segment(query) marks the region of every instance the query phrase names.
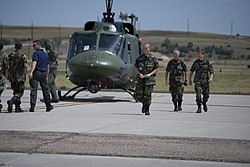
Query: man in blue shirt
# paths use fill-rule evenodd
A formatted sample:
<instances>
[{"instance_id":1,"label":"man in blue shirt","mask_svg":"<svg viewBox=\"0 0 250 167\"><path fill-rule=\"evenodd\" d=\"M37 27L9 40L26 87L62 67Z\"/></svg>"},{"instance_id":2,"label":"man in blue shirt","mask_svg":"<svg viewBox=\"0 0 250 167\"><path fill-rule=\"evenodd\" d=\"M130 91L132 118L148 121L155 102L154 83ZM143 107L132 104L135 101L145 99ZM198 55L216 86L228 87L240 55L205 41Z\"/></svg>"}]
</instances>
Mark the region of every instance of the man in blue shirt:
<instances>
[{"instance_id":1,"label":"man in blue shirt","mask_svg":"<svg viewBox=\"0 0 250 167\"><path fill-rule=\"evenodd\" d=\"M37 98L38 83L39 81L42 90L44 101L45 101L46 109L47 112L51 111L53 108L53 107L50 102L50 98L48 86L48 82L49 64L49 58L46 52L44 52L41 48L41 44L39 40L35 40L34 42L33 40L33 45L35 52L32 57L32 67L31 71L29 75L30 93L30 112L34 112Z\"/></svg>"}]
</instances>

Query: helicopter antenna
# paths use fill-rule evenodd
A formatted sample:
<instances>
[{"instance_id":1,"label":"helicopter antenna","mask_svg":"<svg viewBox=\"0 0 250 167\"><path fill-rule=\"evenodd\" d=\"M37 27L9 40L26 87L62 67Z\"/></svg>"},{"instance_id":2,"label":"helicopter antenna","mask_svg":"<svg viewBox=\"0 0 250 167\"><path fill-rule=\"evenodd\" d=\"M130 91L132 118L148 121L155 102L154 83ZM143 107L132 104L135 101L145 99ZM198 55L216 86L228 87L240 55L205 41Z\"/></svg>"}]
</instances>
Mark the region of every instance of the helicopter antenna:
<instances>
[{"instance_id":1,"label":"helicopter antenna","mask_svg":"<svg viewBox=\"0 0 250 167\"><path fill-rule=\"evenodd\" d=\"M110 22L114 22L114 17L115 13L111 12L113 3L113 0L106 0L106 8L107 12L103 12L103 21Z\"/></svg>"}]
</instances>

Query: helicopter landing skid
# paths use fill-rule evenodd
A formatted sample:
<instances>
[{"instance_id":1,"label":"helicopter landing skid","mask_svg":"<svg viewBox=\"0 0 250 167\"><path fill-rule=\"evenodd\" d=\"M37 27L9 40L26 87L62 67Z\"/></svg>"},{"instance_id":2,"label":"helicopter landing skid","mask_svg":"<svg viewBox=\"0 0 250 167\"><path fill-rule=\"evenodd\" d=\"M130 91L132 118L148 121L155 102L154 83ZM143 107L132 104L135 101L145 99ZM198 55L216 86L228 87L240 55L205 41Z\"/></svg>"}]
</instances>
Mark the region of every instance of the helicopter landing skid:
<instances>
[{"instance_id":1,"label":"helicopter landing skid","mask_svg":"<svg viewBox=\"0 0 250 167\"><path fill-rule=\"evenodd\" d=\"M71 89L65 94L62 96L61 91L62 90L58 90L58 96L61 101L67 100L71 100L74 99L77 94L86 89L88 88L85 87L77 86ZM80 88L82 89L77 90L73 95L69 95L71 92L77 89Z\"/></svg>"},{"instance_id":2,"label":"helicopter landing skid","mask_svg":"<svg viewBox=\"0 0 250 167\"><path fill-rule=\"evenodd\" d=\"M135 93L135 90L131 89L121 89L123 90L130 94L135 100L137 104L138 101L139 103L139 101Z\"/></svg>"}]
</instances>

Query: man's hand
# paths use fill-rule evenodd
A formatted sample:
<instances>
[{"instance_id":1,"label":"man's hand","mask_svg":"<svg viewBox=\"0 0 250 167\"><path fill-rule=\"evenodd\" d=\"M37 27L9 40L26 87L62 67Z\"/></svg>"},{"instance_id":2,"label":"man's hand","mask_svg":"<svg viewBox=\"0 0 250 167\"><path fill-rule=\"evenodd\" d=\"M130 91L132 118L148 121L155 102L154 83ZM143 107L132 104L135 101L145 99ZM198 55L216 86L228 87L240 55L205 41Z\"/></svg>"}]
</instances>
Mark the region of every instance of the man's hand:
<instances>
[{"instance_id":1,"label":"man's hand","mask_svg":"<svg viewBox=\"0 0 250 167\"><path fill-rule=\"evenodd\" d=\"M33 77L33 73L29 73L28 77L30 78L28 79L32 79Z\"/></svg>"},{"instance_id":2,"label":"man's hand","mask_svg":"<svg viewBox=\"0 0 250 167\"><path fill-rule=\"evenodd\" d=\"M192 86L192 80L189 80L189 85Z\"/></svg>"},{"instance_id":3,"label":"man's hand","mask_svg":"<svg viewBox=\"0 0 250 167\"><path fill-rule=\"evenodd\" d=\"M139 76L140 78L144 78L144 75L140 73Z\"/></svg>"},{"instance_id":4,"label":"man's hand","mask_svg":"<svg viewBox=\"0 0 250 167\"><path fill-rule=\"evenodd\" d=\"M142 77L144 78L150 78L150 74L147 74Z\"/></svg>"}]
</instances>

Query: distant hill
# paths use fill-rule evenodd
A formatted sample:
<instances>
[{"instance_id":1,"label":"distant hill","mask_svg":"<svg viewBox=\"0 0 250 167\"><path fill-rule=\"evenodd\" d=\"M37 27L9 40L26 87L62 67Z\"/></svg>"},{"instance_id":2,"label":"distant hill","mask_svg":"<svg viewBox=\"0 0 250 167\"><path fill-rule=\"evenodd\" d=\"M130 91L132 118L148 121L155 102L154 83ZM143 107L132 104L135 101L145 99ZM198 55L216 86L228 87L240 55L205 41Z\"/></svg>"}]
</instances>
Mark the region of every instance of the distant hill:
<instances>
[{"instance_id":1,"label":"distant hill","mask_svg":"<svg viewBox=\"0 0 250 167\"><path fill-rule=\"evenodd\" d=\"M224 55L214 50L207 54L209 59L215 60L222 63L226 61L231 63L250 64L250 36L235 36L231 37L227 35L215 34L210 33L192 32L186 33L188 32L172 31L146 30L141 30L139 33L143 43L148 42L151 44L151 49L154 51L159 52L171 58L172 55L168 53L163 52L167 49L161 46L166 39L171 40L171 44L178 46L177 48L186 47L189 43L193 43L192 50L187 53L182 52L182 58L188 61L196 58L196 51L197 47L205 49L211 47L214 49L218 48L232 53L231 55ZM39 27L17 26L9 26L3 25L2 30L2 38L10 40L18 40L30 42L31 41L31 37L33 34L33 39L38 39L42 38L51 39L59 38L59 33L62 40L66 41L73 32L82 30L82 28L53 27ZM60 54L65 54L66 52L67 43L64 43L60 50Z\"/></svg>"}]
</instances>

